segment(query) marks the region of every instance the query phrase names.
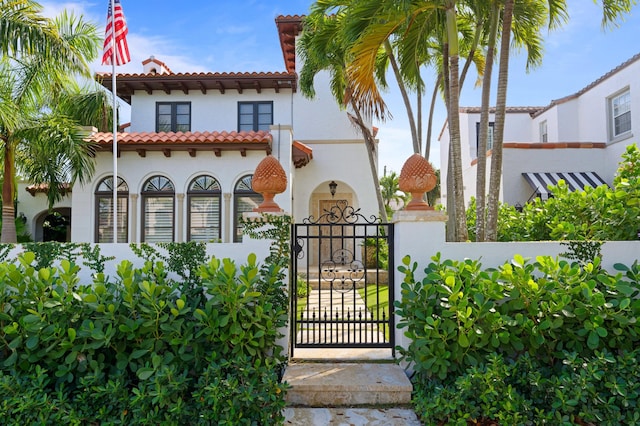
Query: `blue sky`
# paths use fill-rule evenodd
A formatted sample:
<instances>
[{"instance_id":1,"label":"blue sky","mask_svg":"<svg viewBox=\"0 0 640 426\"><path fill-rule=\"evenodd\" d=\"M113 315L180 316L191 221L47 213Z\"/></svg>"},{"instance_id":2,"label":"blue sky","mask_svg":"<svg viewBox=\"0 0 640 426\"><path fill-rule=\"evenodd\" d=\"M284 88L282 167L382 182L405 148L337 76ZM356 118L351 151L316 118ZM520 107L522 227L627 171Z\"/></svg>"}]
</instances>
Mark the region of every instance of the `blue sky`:
<instances>
[{"instance_id":1,"label":"blue sky","mask_svg":"<svg viewBox=\"0 0 640 426\"><path fill-rule=\"evenodd\" d=\"M166 63L175 72L219 71L224 72L285 71L274 19L279 15L306 14L313 2L309 0L188 0L182 1L156 0L152 2L137 0L121 0L129 29L128 39L132 60L129 64L117 68L117 72L142 72L141 62L152 55ZM601 29L601 5L590 0L568 0L570 21L561 28L545 35L545 54L542 65L527 74L524 67L525 53L516 54L511 62L507 105L512 106L530 106L547 105L553 100L572 94L631 57L640 52L640 9L637 5L617 28ZM399 173L404 161L412 154L411 141L404 109L396 90L391 88L385 97L394 119L375 124L380 128L380 171L384 166ZM48 15L54 15L63 9L71 10L94 22L103 32L109 0L91 1L41 1ZM436 109L431 160L439 167L439 148L436 139L446 116L443 103L439 102ZM475 76L469 76L461 97L461 106L480 106L480 89L473 86ZM93 70L110 72L110 67L105 67L96 62Z\"/></svg>"}]
</instances>

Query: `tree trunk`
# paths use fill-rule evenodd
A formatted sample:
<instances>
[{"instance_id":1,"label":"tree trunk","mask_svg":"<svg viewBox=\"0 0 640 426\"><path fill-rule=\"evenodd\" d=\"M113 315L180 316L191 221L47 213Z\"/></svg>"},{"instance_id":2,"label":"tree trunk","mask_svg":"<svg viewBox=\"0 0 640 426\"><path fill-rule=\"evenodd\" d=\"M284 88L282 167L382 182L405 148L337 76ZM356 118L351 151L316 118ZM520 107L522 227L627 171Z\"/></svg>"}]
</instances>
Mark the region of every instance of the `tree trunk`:
<instances>
[{"instance_id":1,"label":"tree trunk","mask_svg":"<svg viewBox=\"0 0 640 426\"><path fill-rule=\"evenodd\" d=\"M412 108L405 85L395 58L390 42L387 39L384 44L385 51L388 57L401 93L402 98L406 109L410 127L412 138L414 153L421 153L421 142L417 132L416 125Z\"/></svg>"},{"instance_id":2,"label":"tree trunk","mask_svg":"<svg viewBox=\"0 0 640 426\"><path fill-rule=\"evenodd\" d=\"M454 198L454 183L451 148L451 143L449 143L447 154L447 169L446 190L447 197L446 200L446 206L448 217L446 228L446 241L457 241L458 239L456 224L456 212ZM451 116L450 99L449 95L450 91L450 80L448 60L443 60L443 81L444 95L447 113L447 121L451 123ZM448 42L443 44L443 58L448 58L449 56Z\"/></svg>"},{"instance_id":3,"label":"tree trunk","mask_svg":"<svg viewBox=\"0 0 640 426\"><path fill-rule=\"evenodd\" d=\"M6 137L4 147L4 166L2 196L2 223L0 243L17 243L17 237L15 223L14 192L15 194L14 183L14 148L8 139L11 139Z\"/></svg>"},{"instance_id":4,"label":"tree trunk","mask_svg":"<svg viewBox=\"0 0 640 426\"><path fill-rule=\"evenodd\" d=\"M430 156L431 142L431 138L434 112L435 104L437 98L438 90L442 81L442 73L439 73L434 88L431 99L428 121L427 126L427 133L425 143L425 151L424 157L429 161Z\"/></svg>"},{"instance_id":5,"label":"tree trunk","mask_svg":"<svg viewBox=\"0 0 640 426\"><path fill-rule=\"evenodd\" d=\"M364 138L371 172L375 189L380 217L383 224L384 223L388 223L388 218L386 212L385 205L382 197L377 169L376 152L376 147L374 138L370 130L366 125L358 108L352 96L350 97L351 101L350 102L356 116L357 125L359 126Z\"/></svg>"},{"instance_id":6,"label":"tree trunk","mask_svg":"<svg viewBox=\"0 0 640 426\"><path fill-rule=\"evenodd\" d=\"M500 50L500 57L494 131L494 145L492 151L491 171L489 193L486 236L486 241L497 241L497 233L498 209L502 172L503 144L507 89L509 61L510 39L514 4L514 0L506 0L504 5L502 35Z\"/></svg>"},{"instance_id":7,"label":"tree trunk","mask_svg":"<svg viewBox=\"0 0 640 426\"><path fill-rule=\"evenodd\" d=\"M449 172L453 174L453 179L455 211L455 223L457 234L457 241L466 241L468 237L465 211L461 154L460 126L459 113L459 58L458 37L455 5L455 1L450 1L446 10L447 20L447 30L449 45L449 71L450 77L449 100L449 112L450 144L452 168Z\"/></svg>"},{"instance_id":8,"label":"tree trunk","mask_svg":"<svg viewBox=\"0 0 640 426\"><path fill-rule=\"evenodd\" d=\"M486 59L486 63L483 77L481 101L481 114L479 128L479 141L477 151L477 169L476 192L476 241L481 242L485 241L486 217L485 219L486 207L486 180L487 146L489 123L489 116L492 73L497 35L499 12L498 3L494 1L491 8L490 23L490 29Z\"/></svg>"}]
</instances>

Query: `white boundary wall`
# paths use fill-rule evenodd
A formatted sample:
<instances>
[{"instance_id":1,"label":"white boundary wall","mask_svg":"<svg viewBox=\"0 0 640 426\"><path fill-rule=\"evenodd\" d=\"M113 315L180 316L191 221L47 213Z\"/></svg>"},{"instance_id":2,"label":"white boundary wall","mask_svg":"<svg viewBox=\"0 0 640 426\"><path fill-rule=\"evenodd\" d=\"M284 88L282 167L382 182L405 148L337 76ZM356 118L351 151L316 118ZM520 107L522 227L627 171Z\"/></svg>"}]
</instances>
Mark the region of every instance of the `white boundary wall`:
<instances>
[{"instance_id":1,"label":"white boundary wall","mask_svg":"<svg viewBox=\"0 0 640 426\"><path fill-rule=\"evenodd\" d=\"M247 258L250 253L256 254L258 263L262 264L264 260L269 254L270 242L265 240L255 240L245 237L242 244L235 243L212 243L206 245L207 260L213 257L221 259L228 258L234 261L238 267L239 266L247 263ZM105 275L109 276L111 282L115 281L116 277L117 266L124 260L128 260L133 264L134 268L138 268L142 267L147 259L143 259L137 256L132 250L129 244L115 244L99 244L101 256L107 257L114 256L114 260L107 261L105 264ZM80 285L93 284L92 274L94 272L82 263L82 259L78 258L76 262L81 269L78 275L80 279ZM7 256L7 261L11 261L26 250L22 245L17 245ZM157 245L149 244L160 252L164 254L167 252ZM178 278L175 274L169 273L170 278Z\"/></svg>"}]
</instances>

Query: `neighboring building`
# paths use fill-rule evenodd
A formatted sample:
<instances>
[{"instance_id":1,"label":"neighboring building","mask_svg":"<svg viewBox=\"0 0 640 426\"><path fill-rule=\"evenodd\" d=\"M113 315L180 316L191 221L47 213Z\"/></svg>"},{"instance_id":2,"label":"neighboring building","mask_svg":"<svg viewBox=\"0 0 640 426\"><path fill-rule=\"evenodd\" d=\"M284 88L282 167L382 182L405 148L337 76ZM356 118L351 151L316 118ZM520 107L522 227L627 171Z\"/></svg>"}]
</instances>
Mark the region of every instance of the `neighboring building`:
<instances>
[{"instance_id":1,"label":"neighboring building","mask_svg":"<svg viewBox=\"0 0 640 426\"><path fill-rule=\"evenodd\" d=\"M251 190L251 177L258 163L268 154L273 154L283 166L288 178L288 188L274 200L298 221L311 215L318 217L338 199L343 199L367 215L378 215L375 191L362 136L355 130L346 111L341 110L331 95L328 74L320 74L316 79L316 97L311 100L304 97L298 89L298 72L301 66L295 55L296 39L302 30L302 16L281 16L275 19L284 58L284 72L194 73L175 73L163 62L152 56L144 62L142 74L116 74L117 95L131 106L131 122L125 132L118 134L118 242L201 241L233 242L242 240L238 217L257 206L263 198ZM72 188L70 208L71 227L70 240L80 242L113 242L113 236L113 137L112 133L95 133L90 138L98 143L95 175L84 185L77 184ZM111 74L100 74L96 78L107 90L112 88ZM331 196L328 183L337 182L337 193Z\"/></svg>"},{"instance_id":2,"label":"neighboring building","mask_svg":"<svg viewBox=\"0 0 640 426\"><path fill-rule=\"evenodd\" d=\"M574 94L555 100L545 107L507 107L504 136L503 169L500 199L512 205L523 204L535 197L548 198L547 185L563 178L572 189L582 188L586 185L595 186L604 183L611 185L622 154L627 145L639 142L633 135L640 135L640 53ZM480 116L480 107L460 108L461 140L465 201L476 195L477 149ZM444 204L446 198L447 155L449 146L449 129L446 123L440 136L441 150L442 196ZM494 114L492 109L490 116L489 140L487 156L487 185L488 189Z\"/></svg>"}]
</instances>

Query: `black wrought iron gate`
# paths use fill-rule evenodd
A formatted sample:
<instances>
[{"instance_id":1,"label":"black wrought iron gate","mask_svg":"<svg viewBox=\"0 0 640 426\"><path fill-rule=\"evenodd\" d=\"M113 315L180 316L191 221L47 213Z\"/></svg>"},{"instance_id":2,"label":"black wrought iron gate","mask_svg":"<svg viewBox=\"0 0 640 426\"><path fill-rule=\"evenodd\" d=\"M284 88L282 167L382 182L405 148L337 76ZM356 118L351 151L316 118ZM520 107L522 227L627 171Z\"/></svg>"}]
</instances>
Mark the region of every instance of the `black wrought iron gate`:
<instances>
[{"instance_id":1,"label":"black wrought iron gate","mask_svg":"<svg viewBox=\"0 0 640 426\"><path fill-rule=\"evenodd\" d=\"M381 224L379 217L367 218L344 201L335 201L333 206L323 211L318 219L310 217L299 223L294 224L292 229L293 271L291 282L292 349L301 348L394 348L393 281L393 224Z\"/></svg>"}]
</instances>

